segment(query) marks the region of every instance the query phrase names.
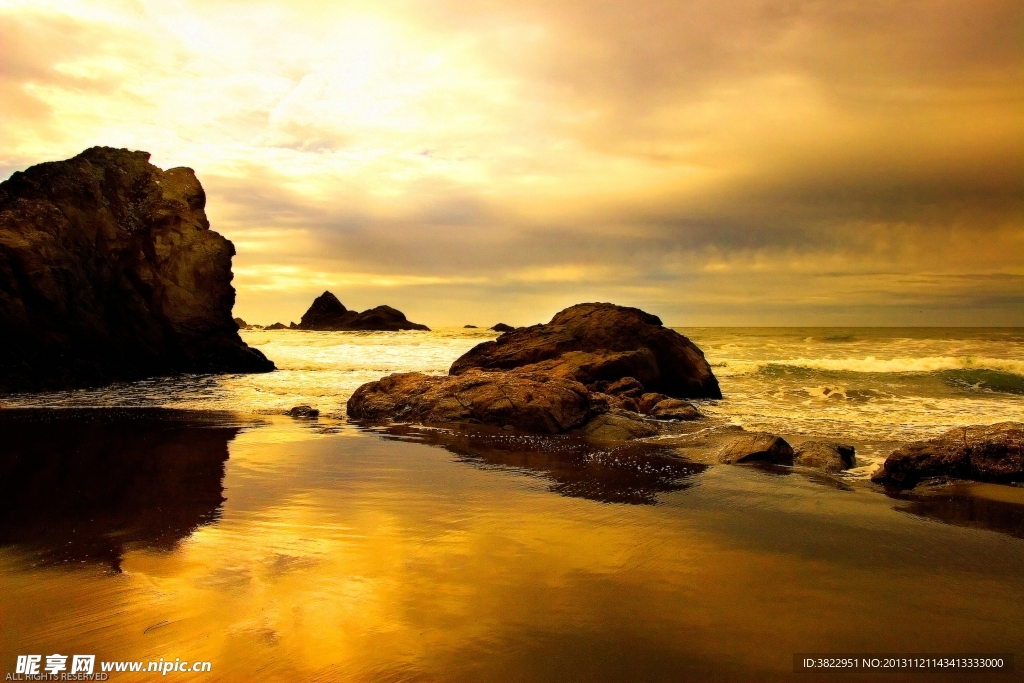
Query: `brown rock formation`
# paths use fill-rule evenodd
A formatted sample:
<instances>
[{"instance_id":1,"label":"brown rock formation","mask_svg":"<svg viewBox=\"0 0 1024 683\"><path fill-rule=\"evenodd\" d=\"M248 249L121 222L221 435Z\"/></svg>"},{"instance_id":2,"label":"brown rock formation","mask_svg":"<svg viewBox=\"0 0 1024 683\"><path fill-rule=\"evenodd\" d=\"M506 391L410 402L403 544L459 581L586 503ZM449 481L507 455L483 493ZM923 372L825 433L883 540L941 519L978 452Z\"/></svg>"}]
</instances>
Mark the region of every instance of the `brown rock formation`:
<instances>
[{"instance_id":1,"label":"brown rock formation","mask_svg":"<svg viewBox=\"0 0 1024 683\"><path fill-rule=\"evenodd\" d=\"M659 401L649 413L652 417L663 420L684 421L694 420L700 418L701 414L695 406L687 401L680 399L670 399Z\"/></svg>"},{"instance_id":2,"label":"brown rock formation","mask_svg":"<svg viewBox=\"0 0 1024 683\"><path fill-rule=\"evenodd\" d=\"M1024 481L1024 423L1006 422L988 426L975 426L953 429L934 439L907 444L890 455L879 469L872 474L871 479L876 482L898 487L912 487L922 479L941 476L983 481L1002 482Z\"/></svg>"},{"instance_id":3,"label":"brown rock formation","mask_svg":"<svg viewBox=\"0 0 1024 683\"><path fill-rule=\"evenodd\" d=\"M430 331L427 326L408 321L402 312L385 305L361 312L349 311L332 292L326 291L316 298L301 319L295 329L325 331L390 331L413 330Z\"/></svg>"},{"instance_id":4,"label":"brown rock formation","mask_svg":"<svg viewBox=\"0 0 1024 683\"><path fill-rule=\"evenodd\" d=\"M517 329L503 334L494 341L482 343L457 360L451 368L450 375L459 375L475 368L490 371L524 368L572 378L589 385L632 377L650 392L659 392L675 398L722 397L718 383L700 350L685 337L663 326L659 318L639 310L605 303L578 304L556 314L550 323Z\"/></svg>"},{"instance_id":5,"label":"brown rock formation","mask_svg":"<svg viewBox=\"0 0 1024 683\"><path fill-rule=\"evenodd\" d=\"M501 333L510 332L518 328L502 323L499 323L488 329Z\"/></svg>"},{"instance_id":6,"label":"brown rock formation","mask_svg":"<svg viewBox=\"0 0 1024 683\"><path fill-rule=\"evenodd\" d=\"M774 435L761 433L748 433L737 437L728 442L720 451L718 455L718 461L727 464L735 464L757 462L780 464L792 464L794 453L792 447L782 438Z\"/></svg>"},{"instance_id":7,"label":"brown rock formation","mask_svg":"<svg viewBox=\"0 0 1024 683\"><path fill-rule=\"evenodd\" d=\"M634 412L615 409L597 416L592 419L583 427L582 432L588 440L600 443L619 443L639 438L649 437L658 434L657 426L644 420Z\"/></svg>"},{"instance_id":8,"label":"brown rock formation","mask_svg":"<svg viewBox=\"0 0 1024 683\"><path fill-rule=\"evenodd\" d=\"M638 402L638 411L644 414L649 414L657 404L669 398L663 394L655 393L644 393Z\"/></svg>"},{"instance_id":9,"label":"brown rock formation","mask_svg":"<svg viewBox=\"0 0 1024 683\"><path fill-rule=\"evenodd\" d=\"M0 391L50 389L90 385L183 372L262 372L274 369L274 364L242 342L231 316L234 299L231 268L234 246L211 229L204 210L206 195L191 168L160 169L148 163L149 153L96 147L66 161L44 163L16 173L0 185L0 329Z\"/></svg>"},{"instance_id":10,"label":"brown rock formation","mask_svg":"<svg viewBox=\"0 0 1024 683\"><path fill-rule=\"evenodd\" d=\"M840 444L831 442L807 441L794 447L794 462L798 465L820 469L829 472L839 472L856 466L854 446Z\"/></svg>"},{"instance_id":11,"label":"brown rock formation","mask_svg":"<svg viewBox=\"0 0 1024 683\"><path fill-rule=\"evenodd\" d=\"M498 425L535 433L556 434L584 425L596 414L608 410L607 405L593 402L586 386L572 380L538 373L520 372L492 373L473 370L459 376L430 376L419 373L399 373L360 386L346 404L349 418L369 420L389 420L428 424L459 423Z\"/></svg>"}]
</instances>

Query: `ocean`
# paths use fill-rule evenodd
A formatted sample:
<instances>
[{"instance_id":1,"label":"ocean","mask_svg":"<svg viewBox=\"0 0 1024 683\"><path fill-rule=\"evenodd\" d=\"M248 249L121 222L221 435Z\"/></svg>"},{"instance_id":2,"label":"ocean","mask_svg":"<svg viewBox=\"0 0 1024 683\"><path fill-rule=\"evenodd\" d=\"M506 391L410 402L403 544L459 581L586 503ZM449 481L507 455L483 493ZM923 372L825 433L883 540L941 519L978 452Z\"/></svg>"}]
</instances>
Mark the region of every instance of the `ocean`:
<instances>
[{"instance_id":1,"label":"ocean","mask_svg":"<svg viewBox=\"0 0 1024 683\"><path fill-rule=\"evenodd\" d=\"M95 655L96 668L138 662L143 671L109 673L117 681L154 681L149 664L210 662L207 673L169 672L166 680L399 682L616 681L877 681L879 673L795 673L794 656L800 653L981 653L1006 657L1024 652L1024 487L962 483L888 492L866 480L871 469L898 444L960 426L1024 418L1024 329L680 329L702 348L722 383L723 400L698 402L710 420L802 439L820 437L855 443L860 466L837 476L791 467L712 466L684 461L659 443L600 448L569 438L406 427L362 427L345 420L344 403L358 385L395 371L445 372L456 357L493 334L477 330L389 333L242 332L244 339L276 361L280 370L266 375L174 377L79 391L5 396L0 418L0 673L14 672L19 655ZM317 420L289 418L283 412L300 403L321 409ZM925 673L926 680L965 680L963 670ZM888 681L923 680L920 673L897 671L882 675ZM1018 667L992 680L1021 679Z\"/></svg>"},{"instance_id":2,"label":"ocean","mask_svg":"<svg viewBox=\"0 0 1024 683\"><path fill-rule=\"evenodd\" d=\"M1024 328L676 328L700 346L720 381L724 397L721 401L698 401L701 411L749 430L845 440L858 445L865 465L847 476L863 476L900 442L932 437L952 427L1024 419ZM88 390L10 396L0 399L0 406L75 407L115 406L183 408L197 410L229 410L257 414L279 414L300 403L318 407L325 416L344 418L345 403L357 386L390 373L415 371L445 375L452 362L475 345L496 336L487 330L451 328L428 332L356 333L242 330L243 339L277 362L278 372L259 375L188 376L155 379Z\"/></svg>"}]
</instances>

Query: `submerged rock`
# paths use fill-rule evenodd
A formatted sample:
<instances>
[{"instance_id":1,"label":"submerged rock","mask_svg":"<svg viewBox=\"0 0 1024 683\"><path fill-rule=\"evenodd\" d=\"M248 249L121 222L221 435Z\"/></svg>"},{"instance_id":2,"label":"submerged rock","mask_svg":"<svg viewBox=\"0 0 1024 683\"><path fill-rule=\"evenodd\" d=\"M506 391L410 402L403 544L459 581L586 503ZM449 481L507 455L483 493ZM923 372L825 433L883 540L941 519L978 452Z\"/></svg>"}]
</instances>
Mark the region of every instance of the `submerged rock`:
<instances>
[{"instance_id":1,"label":"submerged rock","mask_svg":"<svg viewBox=\"0 0 1024 683\"><path fill-rule=\"evenodd\" d=\"M320 412L319 410L308 405L299 405L290 409L287 414L292 417L303 418L314 418L318 417Z\"/></svg>"},{"instance_id":2,"label":"submerged rock","mask_svg":"<svg viewBox=\"0 0 1024 683\"><path fill-rule=\"evenodd\" d=\"M853 446L831 442L807 441L794 447L794 463L803 466L821 469L827 472L837 472L849 469L856 466L855 450Z\"/></svg>"},{"instance_id":3,"label":"submerged rock","mask_svg":"<svg viewBox=\"0 0 1024 683\"><path fill-rule=\"evenodd\" d=\"M718 382L700 350L684 336L663 326L660 319L641 310L604 303L590 303L573 306L556 314L549 323L516 329L477 346L457 360L450 369L450 375L460 375L476 367L489 372L531 367L556 375L570 377L589 385L600 381L614 382L625 377L633 377L649 392L659 392L675 398L722 397Z\"/></svg>"},{"instance_id":4,"label":"submerged rock","mask_svg":"<svg viewBox=\"0 0 1024 683\"><path fill-rule=\"evenodd\" d=\"M0 183L0 379L0 391L52 389L94 385L183 372L267 372L275 365L242 341L231 315L235 296L231 281L232 243L211 229L205 211L206 196L192 169L175 168L164 171L149 163L149 153L95 146L70 160L38 164Z\"/></svg>"},{"instance_id":5,"label":"submerged rock","mask_svg":"<svg viewBox=\"0 0 1024 683\"><path fill-rule=\"evenodd\" d=\"M524 431L545 434L556 434L584 425L596 414L607 411L608 407L591 401L590 393L584 385L569 379L531 372L488 373L475 370L457 376L430 376L419 373L398 373L360 386L346 404L349 418L374 421L389 420L427 424L462 423L507 426Z\"/></svg>"},{"instance_id":6,"label":"submerged rock","mask_svg":"<svg viewBox=\"0 0 1024 683\"><path fill-rule=\"evenodd\" d=\"M736 464L754 462L758 462L778 464L789 464L793 462L794 452L790 444L778 436L762 433L745 433L729 441L719 452L717 457L719 462L727 464Z\"/></svg>"},{"instance_id":7,"label":"submerged rock","mask_svg":"<svg viewBox=\"0 0 1024 683\"><path fill-rule=\"evenodd\" d=\"M390 331L413 330L430 331L427 326L408 321L403 313L389 306L384 305L361 312L349 311L332 292L326 291L316 298L301 319L299 325L293 325L294 329L324 331Z\"/></svg>"},{"instance_id":8,"label":"submerged rock","mask_svg":"<svg viewBox=\"0 0 1024 683\"><path fill-rule=\"evenodd\" d=\"M951 430L934 439L907 444L888 456L882 466L871 475L872 481L898 487L911 488L923 479L939 476L982 481L1003 482L1024 481L1024 423L1006 422L993 425L964 427Z\"/></svg>"}]
</instances>

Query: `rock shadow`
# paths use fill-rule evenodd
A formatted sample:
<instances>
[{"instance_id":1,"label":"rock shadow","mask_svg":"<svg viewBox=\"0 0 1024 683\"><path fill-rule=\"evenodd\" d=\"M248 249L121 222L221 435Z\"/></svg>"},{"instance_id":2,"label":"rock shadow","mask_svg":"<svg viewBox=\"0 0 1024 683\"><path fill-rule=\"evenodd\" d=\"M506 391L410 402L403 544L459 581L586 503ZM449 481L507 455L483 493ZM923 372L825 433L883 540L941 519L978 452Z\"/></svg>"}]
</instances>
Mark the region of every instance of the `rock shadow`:
<instances>
[{"instance_id":1,"label":"rock shadow","mask_svg":"<svg viewBox=\"0 0 1024 683\"><path fill-rule=\"evenodd\" d=\"M956 526L988 530L1024 539L1024 488L992 484L947 484L930 487L918 487L926 490L901 491L894 489L886 489L886 495L900 502L894 507L898 511Z\"/></svg>"},{"instance_id":2,"label":"rock shadow","mask_svg":"<svg viewBox=\"0 0 1024 683\"><path fill-rule=\"evenodd\" d=\"M386 438L427 444L443 448L456 455L460 461L477 467L516 470L548 480L550 491L564 496L581 498L605 503L643 505L658 504L658 495L690 488L695 484L694 477L707 469L707 465L684 461L672 448L636 441L605 447L595 445L577 436L528 435L483 427L463 426L440 429L427 429L403 424L372 429Z\"/></svg>"},{"instance_id":3,"label":"rock shadow","mask_svg":"<svg viewBox=\"0 0 1024 683\"><path fill-rule=\"evenodd\" d=\"M229 443L243 427L232 415L158 409L0 409L0 547L14 546L25 560L37 566L76 566L105 564L118 573L125 551L130 546L170 550L199 527L217 521L223 501L223 480Z\"/></svg>"}]
</instances>

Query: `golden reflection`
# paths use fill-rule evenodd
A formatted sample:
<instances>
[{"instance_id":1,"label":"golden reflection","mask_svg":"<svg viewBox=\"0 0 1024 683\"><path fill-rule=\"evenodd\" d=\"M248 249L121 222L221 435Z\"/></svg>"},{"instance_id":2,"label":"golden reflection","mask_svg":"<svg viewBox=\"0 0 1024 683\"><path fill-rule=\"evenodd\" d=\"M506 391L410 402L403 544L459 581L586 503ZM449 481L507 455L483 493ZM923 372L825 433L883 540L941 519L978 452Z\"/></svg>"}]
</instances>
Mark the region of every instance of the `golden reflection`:
<instances>
[{"instance_id":1,"label":"golden reflection","mask_svg":"<svg viewBox=\"0 0 1024 683\"><path fill-rule=\"evenodd\" d=\"M127 545L117 575L96 564L36 568L37 549L16 542L0 548L3 658L34 651L96 653L99 660L209 659L214 665L208 680L567 680L620 680L626 671L633 680L697 677L724 680L787 673L794 651L1021 648L1020 635L992 625L1022 623L1020 563L1024 549L901 515L885 497L863 488L842 491L746 468L713 468L697 475L697 487L658 495L659 505L620 505L551 493L551 472L519 463L457 459L448 450L354 431L318 435L288 419L269 418L269 423L230 436L223 505L216 519L167 547L144 542ZM987 557L983 566L965 558L967 551ZM119 674L117 680L151 680L144 675Z\"/></svg>"}]
</instances>

